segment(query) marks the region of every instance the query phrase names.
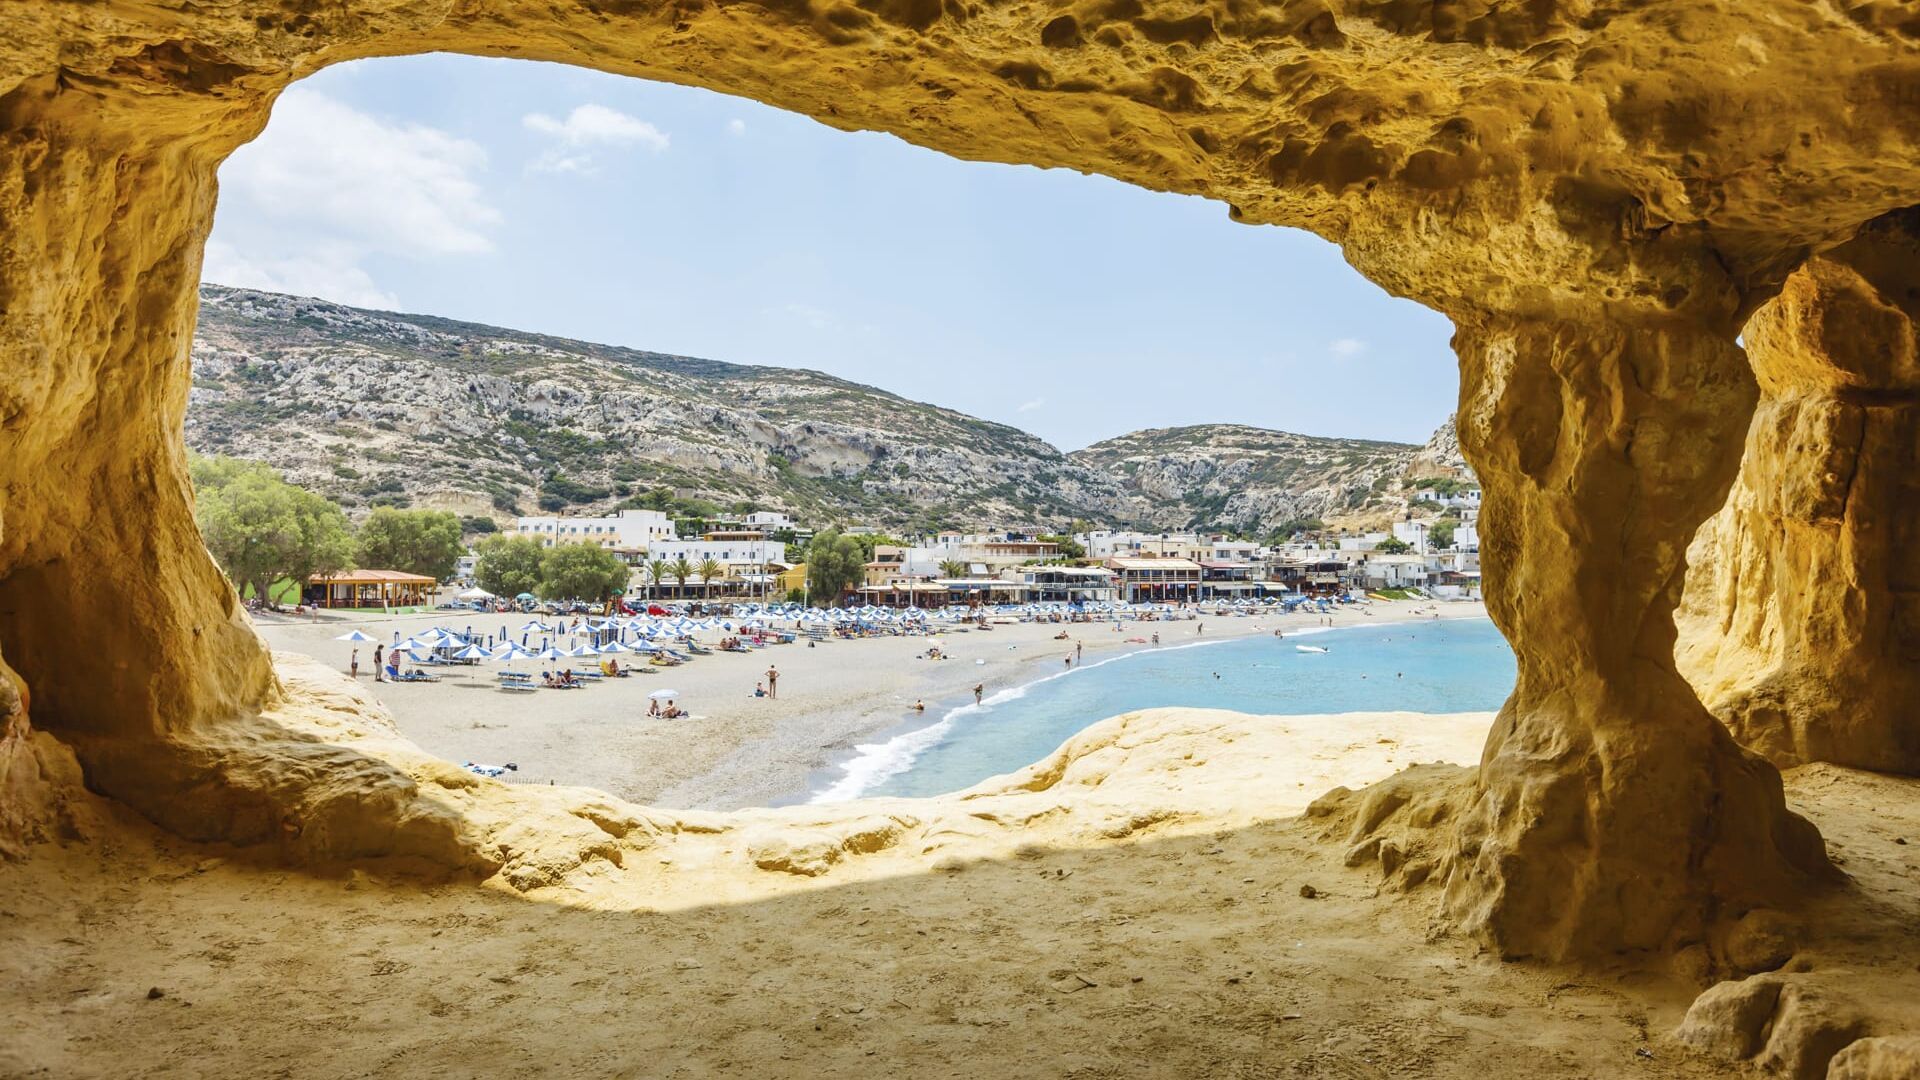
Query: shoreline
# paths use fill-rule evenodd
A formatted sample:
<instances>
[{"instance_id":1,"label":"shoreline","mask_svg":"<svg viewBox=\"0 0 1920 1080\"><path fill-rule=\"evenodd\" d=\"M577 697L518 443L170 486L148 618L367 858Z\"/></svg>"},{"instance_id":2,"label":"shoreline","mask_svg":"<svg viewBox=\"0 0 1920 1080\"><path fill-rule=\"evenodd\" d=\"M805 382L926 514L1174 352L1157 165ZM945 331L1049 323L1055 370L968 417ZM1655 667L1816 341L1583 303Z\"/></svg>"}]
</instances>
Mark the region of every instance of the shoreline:
<instances>
[{"instance_id":1,"label":"shoreline","mask_svg":"<svg viewBox=\"0 0 1920 1080\"><path fill-rule=\"evenodd\" d=\"M690 810L723 810L806 803L868 747L930 729L968 702L973 684L985 683L989 699L1072 673L1055 668L1076 643L1085 646L1080 671L1157 648L1124 639L1162 633L1161 651L1281 632L1287 635L1430 618L1483 618L1483 603L1450 601L1374 601L1327 616L1270 612L1124 624L1024 623L918 637L886 637L771 646L746 655L715 653L679 667L575 690L514 693L497 689L493 665L443 670L438 684L373 683L370 644L361 646L361 685L390 709L401 732L431 753L455 762L516 763L515 784L582 784L643 805ZM343 671L352 646L332 638L356 626L385 641L397 629L403 637L437 624L483 628L513 619L455 611L410 615L330 611L299 618L257 618L260 635L275 649L302 653ZM646 717L647 693L674 688L692 715L675 722ZM770 663L781 671L780 698L754 698L752 688ZM939 661L919 659L935 643L953 658ZM928 703L928 714L913 713L915 699ZM1071 639L1053 640L1063 628Z\"/></svg>"},{"instance_id":2,"label":"shoreline","mask_svg":"<svg viewBox=\"0 0 1920 1080\"><path fill-rule=\"evenodd\" d=\"M1048 674L986 696L979 704L961 699L932 706L929 713L938 717L923 723L903 722L873 733L877 741L864 743L837 754L827 765L812 771L806 788L770 802L769 806L810 805L835 805L872 795L874 790L890 780L912 770L926 752L942 744L966 719L1024 697L1032 688L1142 655L1172 652L1222 645L1260 635L1264 627L1256 626L1245 632L1174 644L1146 645L1127 651L1115 651L1098 660ZM1304 626L1285 631L1286 638L1426 621L1410 611L1390 619L1345 621L1332 626ZM1487 618L1482 605L1477 612L1441 616L1448 619ZM1088 726L1106 717L1092 717L1087 720ZM1194 704L1182 708L1207 708L1211 706ZM1432 602L1423 602L1417 607L1426 610Z\"/></svg>"}]
</instances>

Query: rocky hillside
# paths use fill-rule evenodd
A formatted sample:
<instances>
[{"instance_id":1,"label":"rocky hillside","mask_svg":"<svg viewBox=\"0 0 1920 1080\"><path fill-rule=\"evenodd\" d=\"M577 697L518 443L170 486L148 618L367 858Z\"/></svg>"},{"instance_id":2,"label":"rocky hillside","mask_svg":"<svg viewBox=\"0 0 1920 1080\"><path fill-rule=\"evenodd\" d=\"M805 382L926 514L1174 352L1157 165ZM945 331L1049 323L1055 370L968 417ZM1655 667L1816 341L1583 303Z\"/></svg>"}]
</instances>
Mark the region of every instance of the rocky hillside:
<instances>
[{"instance_id":1,"label":"rocky hillside","mask_svg":"<svg viewBox=\"0 0 1920 1080\"><path fill-rule=\"evenodd\" d=\"M382 504L432 506L500 519L541 509L591 513L661 490L728 509L786 509L811 523L858 522L904 529L1007 525L1063 527L1076 518L1104 525L1211 526L1261 532L1289 520L1384 511L1401 482L1440 458L1412 445L1299 436L1244 427L1215 426L1139 432L1068 455L1024 432L808 370L746 366L575 341L431 317L365 311L317 300L207 285L193 348L194 386L186 428L192 448L266 461L354 510Z\"/></svg>"},{"instance_id":2,"label":"rocky hillside","mask_svg":"<svg viewBox=\"0 0 1920 1080\"><path fill-rule=\"evenodd\" d=\"M1319 522L1354 527L1374 525L1405 512L1413 483L1422 478L1463 479L1471 475L1459 453L1451 417L1424 447L1401 443L1308 436L1240 425L1204 425L1133 432L1074 452L1070 457L1091 469L1116 477L1147 519L1163 527L1214 526L1260 534L1290 523Z\"/></svg>"},{"instance_id":3,"label":"rocky hillside","mask_svg":"<svg viewBox=\"0 0 1920 1080\"><path fill-rule=\"evenodd\" d=\"M300 483L355 507L382 502L442 507L497 516L561 507L596 511L657 488L712 501L726 511L743 505L792 510L811 522L859 521L905 528L998 523L1064 524L1075 517L1129 521L1132 503L1115 482L1025 432L810 371L737 365L568 340L430 317L370 312L321 301L206 285L193 352L194 386L187 426L193 448L270 461Z\"/></svg>"}]
</instances>

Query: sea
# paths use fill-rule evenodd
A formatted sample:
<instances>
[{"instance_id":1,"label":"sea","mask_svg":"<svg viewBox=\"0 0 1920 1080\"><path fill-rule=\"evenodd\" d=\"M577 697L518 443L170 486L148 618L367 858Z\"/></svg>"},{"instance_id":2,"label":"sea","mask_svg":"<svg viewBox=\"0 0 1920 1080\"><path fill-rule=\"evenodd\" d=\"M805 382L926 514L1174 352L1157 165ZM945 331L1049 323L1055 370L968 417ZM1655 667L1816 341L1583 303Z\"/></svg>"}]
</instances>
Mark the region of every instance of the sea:
<instances>
[{"instance_id":1,"label":"sea","mask_svg":"<svg viewBox=\"0 0 1920 1080\"><path fill-rule=\"evenodd\" d=\"M1078 731L1102 719L1138 709L1170 706L1216 708L1270 716L1380 711L1458 712L1498 710L1515 685L1516 666L1512 651L1490 620L1472 617L1335 628L1288 628L1283 639L1267 635L1182 643L1112 655L971 701L930 705L930 722L890 730L822 773L808 800L820 804L871 795L932 796L960 790L1042 759ZM1192 624L1172 623L1163 629L1183 632ZM1303 652L1299 645L1327 651Z\"/></svg>"}]
</instances>

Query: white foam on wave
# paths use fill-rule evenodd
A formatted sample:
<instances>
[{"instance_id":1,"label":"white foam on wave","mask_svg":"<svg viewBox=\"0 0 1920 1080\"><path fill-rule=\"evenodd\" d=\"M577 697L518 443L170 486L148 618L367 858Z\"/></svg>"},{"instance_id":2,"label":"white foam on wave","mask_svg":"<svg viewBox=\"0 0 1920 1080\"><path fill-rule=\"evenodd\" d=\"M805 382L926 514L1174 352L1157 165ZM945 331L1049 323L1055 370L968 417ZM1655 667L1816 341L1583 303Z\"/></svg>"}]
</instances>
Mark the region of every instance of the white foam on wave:
<instances>
[{"instance_id":1,"label":"white foam on wave","mask_svg":"<svg viewBox=\"0 0 1920 1080\"><path fill-rule=\"evenodd\" d=\"M897 735L883 743L856 745L854 755L841 765L842 775L807 799L810 804L838 803L858 798L888 780L908 770L925 751L940 744L960 720L968 716L992 711L994 707L1025 697L1032 687L1130 658L1145 650L1119 654L1071 668L987 695L979 704L966 704L950 710L933 724Z\"/></svg>"},{"instance_id":2,"label":"white foam on wave","mask_svg":"<svg viewBox=\"0 0 1920 1080\"><path fill-rule=\"evenodd\" d=\"M1228 635L1215 638L1145 647L1075 666L986 696L980 704L966 704L950 710L933 724L902 733L882 743L856 745L853 756L841 764L842 774L830 784L809 796L809 804L838 803L858 798L892 778L909 770L924 752L942 743L962 719L1024 697L1032 687L1149 653L1160 653L1247 640L1252 635ZM1380 628L1402 620L1391 620L1373 624L1363 623L1343 626L1283 627L1284 639L1343 630Z\"/></svg>"}]
</instances>

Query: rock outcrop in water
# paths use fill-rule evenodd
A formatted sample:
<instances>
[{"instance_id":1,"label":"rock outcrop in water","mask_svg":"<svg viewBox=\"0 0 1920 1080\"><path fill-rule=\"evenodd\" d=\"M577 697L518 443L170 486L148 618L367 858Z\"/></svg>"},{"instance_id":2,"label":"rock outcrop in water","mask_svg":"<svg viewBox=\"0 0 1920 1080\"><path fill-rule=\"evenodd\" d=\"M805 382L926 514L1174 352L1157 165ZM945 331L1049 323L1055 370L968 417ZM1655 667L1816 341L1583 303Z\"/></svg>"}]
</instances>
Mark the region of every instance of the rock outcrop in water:
<instances>
[{"instance_id":1,"label":"rock outcrop in water","mask_svg":"<svg viewBox=\"0 0 1920 1080\"><path fill-rule=\"evenodd\" d=\"M1733 483L1758 391L1735 335L1794 269L1879 216L1920 201L1920 44L1901 5L1810 6L1791 0L1420 4L1306 0L1270 6L1166 0L986 4L927 0L710 5L696 3L400 5L350 0L327 6L13 5L0 38L0 555L0 649L31 689L31 720L75 748L92 784L188 835L251 838L331 822L355 838L404 850L438 811L404 788L354 808L329 797L321 779L344 764L273 721L287 691L194 533L180 436L198 275L219 161L262 128L274 94L305 74L345 59L443 50L562 62L739 93L846 128L876 128L963 157L1074 168L1222 201L1240 221L1306 227L1336 242L1369 279L1452 317L1463 370L1460 440L1485 487L1488 605L1519 654L1519 681L1476 772L1461 776L1430 823L1447 919L1504 954L1555 957L1687 945L1748 908L1793 905L1827 873L1819 837L1785 809L1775 769L1735 744L1675 670L1675 619L1687 544ZM1141 273L1178 273L1142 251Z\"/></svg>"}]
</instances>

